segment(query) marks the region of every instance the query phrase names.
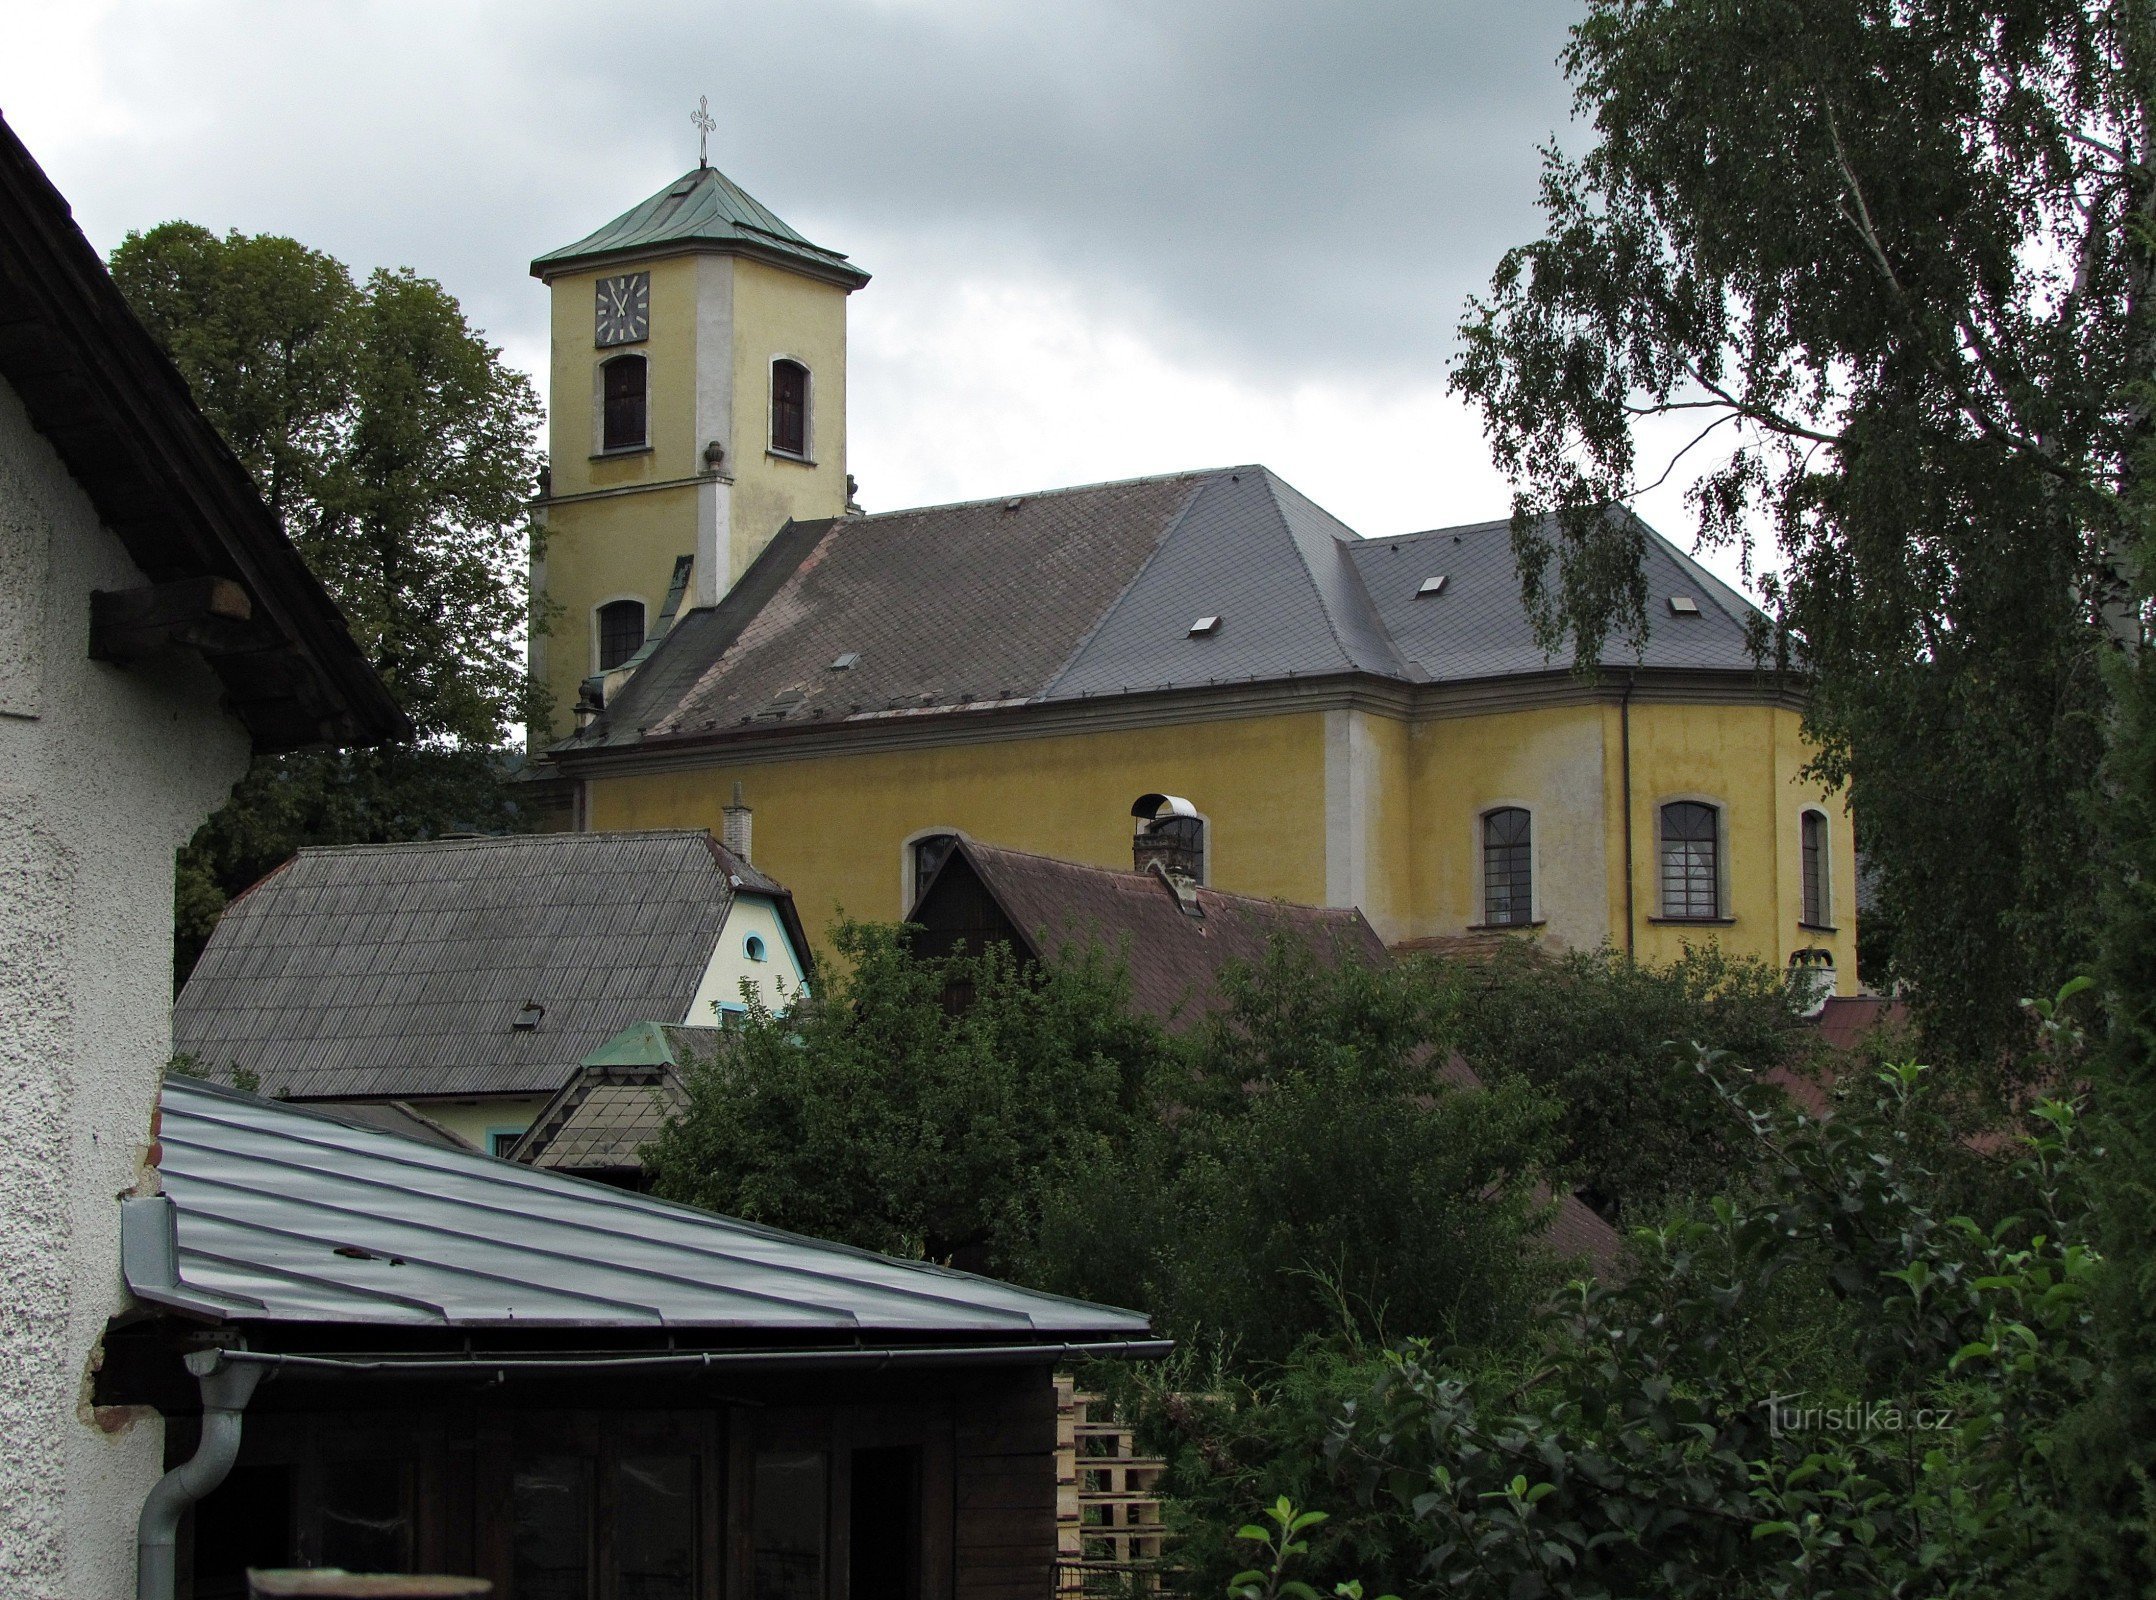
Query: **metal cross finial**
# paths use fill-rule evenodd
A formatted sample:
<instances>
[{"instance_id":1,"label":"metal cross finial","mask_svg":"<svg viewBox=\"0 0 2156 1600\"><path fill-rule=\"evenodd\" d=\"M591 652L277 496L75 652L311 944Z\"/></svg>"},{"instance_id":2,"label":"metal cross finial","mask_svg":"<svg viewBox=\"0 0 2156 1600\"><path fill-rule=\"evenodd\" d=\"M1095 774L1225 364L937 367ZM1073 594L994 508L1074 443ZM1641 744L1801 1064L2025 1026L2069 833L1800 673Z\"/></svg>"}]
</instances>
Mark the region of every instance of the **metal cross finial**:
<instances>
[{"instance_id":1,"label":"metal cross finial","mask_svg":"<svg viewBox=\"0 0 2156 1600\"><path fill-rule=\"evenodd\" d=\"M699 108L691 113L690 120L699 131L699 168L708 167L708 134L716 128L716 122L708 110L708 96L699 96Z\"/></svg>"}]
</instances>

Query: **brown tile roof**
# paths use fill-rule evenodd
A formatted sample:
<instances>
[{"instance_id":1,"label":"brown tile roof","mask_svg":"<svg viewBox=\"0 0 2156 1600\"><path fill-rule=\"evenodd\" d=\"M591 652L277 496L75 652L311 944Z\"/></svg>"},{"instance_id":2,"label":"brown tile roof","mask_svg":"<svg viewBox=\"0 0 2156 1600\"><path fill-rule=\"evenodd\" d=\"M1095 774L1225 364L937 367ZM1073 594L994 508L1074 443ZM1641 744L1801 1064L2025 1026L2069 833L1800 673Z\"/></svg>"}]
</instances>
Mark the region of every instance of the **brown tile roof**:
<instances>
[{"instance_id":1,"label":"brown tile roof","mask_svg":"<svg viewBox=\"0 0 2156 1600\"><path fill-rule=\"evenodd\" d=\"M939 885L968 869L987 888L1013 926L1041 960L1088 942L1127 953L1134 1008L1173 1027L1187 1026L1220 1002L1223 971L1232 963L1257 963L1275 936L1297 941L1328 963L1346 957L1376 964L1386 960L1385 947L1358 908L1314 908L1199 888L1188 892L1199 915L1186 913L1175 889L1159 874L1113 870L961 839L918 902L912 920L934 915Z\"/></svg>"}]
</instances>

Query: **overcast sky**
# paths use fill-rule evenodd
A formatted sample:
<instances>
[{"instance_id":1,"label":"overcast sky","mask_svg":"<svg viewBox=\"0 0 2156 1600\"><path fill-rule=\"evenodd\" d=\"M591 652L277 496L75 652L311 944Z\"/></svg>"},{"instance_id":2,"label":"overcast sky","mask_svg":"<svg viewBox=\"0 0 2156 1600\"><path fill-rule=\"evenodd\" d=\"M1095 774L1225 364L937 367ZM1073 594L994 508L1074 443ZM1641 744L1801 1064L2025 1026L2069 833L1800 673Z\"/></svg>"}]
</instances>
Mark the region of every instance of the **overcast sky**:
<instances>
[{"instance_id":1,"label":"overcast sky","mask_svg":"<svg viewBox=\"0 0 2156 1600\"><path fill-rule=\"evenodd\" d=\"M1578 6L1570 0L1210 0L715 0L610 4L252 0L0 0L0 109L63 191L95 246L166 219L293 236L364 268L405 264L444 283L507 355L544 385L546 290L527 274L530 257L585 234L695 165L691 109L710 96L713 162L811 239L850 254L875 280L851 300L851 465L873 510L1203 466L1261 461L1370 536L1506 514L1509 500L1471 413L1444 390L1460 309L1509 245L1534 237L1538 145L1566 134L1570 97L1555 61ZM1675 488L1642 504L1650 521L1690 543Z\"/></svg>"}]
</instances>

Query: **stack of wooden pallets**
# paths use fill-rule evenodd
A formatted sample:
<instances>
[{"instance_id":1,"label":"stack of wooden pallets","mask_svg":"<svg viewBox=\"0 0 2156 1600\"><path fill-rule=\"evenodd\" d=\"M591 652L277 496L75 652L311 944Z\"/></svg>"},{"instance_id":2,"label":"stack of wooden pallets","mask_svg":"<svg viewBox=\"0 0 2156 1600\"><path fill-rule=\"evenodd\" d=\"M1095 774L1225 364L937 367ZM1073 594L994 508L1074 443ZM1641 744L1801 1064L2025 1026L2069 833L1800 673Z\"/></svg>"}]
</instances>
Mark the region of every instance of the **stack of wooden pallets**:
<instances>
[{"instance_id":1,"label":"stack of wooden pallets","mask_svg":"<svg viewBox=\"0 0 2156 1600\"><path fill-rule=\"evenodd\" d=\"M1060 1600L1104 1596L1164 1596L1164 1530L1158 1486L1165 1462L1136 1455L1134 1438L1101 1396L1077 1392L1073 1378L1059 1374L1056 1380L1058 1415L1058 1548L1055 1589Z\"/></svg>"}]
</instances>

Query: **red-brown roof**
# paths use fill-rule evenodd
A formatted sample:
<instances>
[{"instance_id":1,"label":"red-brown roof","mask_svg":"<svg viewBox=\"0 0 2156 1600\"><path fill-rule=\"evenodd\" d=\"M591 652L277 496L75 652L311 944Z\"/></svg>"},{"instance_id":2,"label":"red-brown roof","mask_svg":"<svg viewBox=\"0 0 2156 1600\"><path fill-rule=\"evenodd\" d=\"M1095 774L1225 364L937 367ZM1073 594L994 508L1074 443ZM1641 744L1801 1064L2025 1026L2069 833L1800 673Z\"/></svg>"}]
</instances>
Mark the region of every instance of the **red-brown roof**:
<instances>
[{"instance_id":1,"label":"red-brown roof","mask_svg":"<svg viewBox=\"0 0 2156 1600\"><path fill-rule=\"evenodd\" d=\"M1387 960L1386 948L1358 909L1313 907L1226 893L1205 887L1185 888L1193 911L1186 911L1176 889L1161 874L1114 870L961 839L922 895L910 921L936 919L938 894L948 894L957 876L969 868L1037 959L1048 959L1089 942L1127 955L1133 1008L1174 1028L1187 1026L1220 1003L1222 977L1231 963L1257 963L1276 937L1298 943L1328 965L1346 957L1377 965Z\"/></svg>"}]
</instances>

